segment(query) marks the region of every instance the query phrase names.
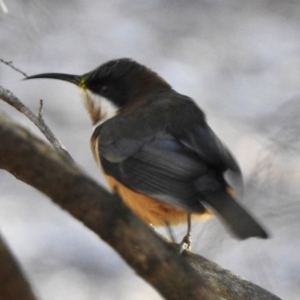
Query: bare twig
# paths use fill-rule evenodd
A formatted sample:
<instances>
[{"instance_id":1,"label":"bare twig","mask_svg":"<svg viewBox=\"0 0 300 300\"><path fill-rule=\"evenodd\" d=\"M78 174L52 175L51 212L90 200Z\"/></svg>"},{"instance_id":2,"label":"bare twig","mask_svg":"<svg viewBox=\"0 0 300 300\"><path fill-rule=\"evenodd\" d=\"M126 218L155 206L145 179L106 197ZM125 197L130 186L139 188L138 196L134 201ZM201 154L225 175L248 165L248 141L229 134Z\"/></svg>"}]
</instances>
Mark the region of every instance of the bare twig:
<instances>
[{"instance_id":1,"label":"bare twig","mask_svg":"<svg viewBox=\"0 0 300 300\"><path fill-rule=\"evenodd\" d=\"M61 153L70 160L73 161L72 157L71 156L60 142L59 142L50 129L45 123L43 119L44 118L39 117L42 116L42 102L40 105L40 109L38 118L27 106L26 106L12 93L8 90L1 86L0 87L0 99L1 99L5 102L13 107L22 113L32 121L45 136L55 149Z\"/></svg>"},{"instance_id":2,"label":"bare twig","mask_svg":"<svg viewBox=\"0 0 300 300\"><path fill-rule=\"evenodd\" d=\"M20 73L24 76L27 77L27 74L21 70L17 68L14 66L12 61L6 61L2 59L0 59L0 62L5 63L3 64L7 65L16 71ZM1 4L1 0L0 0L0 4Z\"/></svg>"}]
</instances>

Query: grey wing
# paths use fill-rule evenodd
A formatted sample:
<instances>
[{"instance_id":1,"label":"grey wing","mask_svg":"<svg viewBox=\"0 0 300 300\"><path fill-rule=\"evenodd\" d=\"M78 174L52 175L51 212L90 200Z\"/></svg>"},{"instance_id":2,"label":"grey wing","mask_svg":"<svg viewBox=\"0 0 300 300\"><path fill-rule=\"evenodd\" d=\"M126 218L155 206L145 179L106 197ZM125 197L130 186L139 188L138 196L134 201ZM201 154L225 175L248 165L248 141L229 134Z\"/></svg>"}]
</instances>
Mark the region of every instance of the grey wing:
<instances>
[{"instance_id":1,"label":"grey wing","mask_svg":"<svg viewBox=\"0 0 300 300\"><path fill-rule=\"evenodd\" d=\"M241 171L239 166L232 154L206 123L196 124L191 126L182 139L182 142L188 147L196 151L200 158L202 159L211 167L218 170L219 172L224 173L225 177L234 188L236 192L241 195L243 191L243 180Z\"/></svg>"},{"instance_id":2,"label":"grey wing","mask_svg":"<svg viewBox=\"0 0 300 300\"><path fill-rule=\"evenodd\" d=\"M213 191L223 189L227 186L223 178L223 172L230 168L233 172L240 174L238 165L225 147L206 124L203 113L191 102L181 101L180 104L184 103L189 104L181 106L172 104L167 112L160 115L162 108L149 115L155 116L153 123L151 118L143 119L141 114L133 114L128 117L117 117L103 124L98 130L98 147L101 161L104 171L131 189L150 196L166 203L177 206L189 211L203 211L203 206L199 201L199 192ZM190 118L179 118L183 113L188 114ZM165 101L169 104L174 102Z\"/></svg>"},{"instance_id":3,"label":"grey wing","mask_svg":"<svg viewBox=\"0 0 300 300\"><path fill-rule=\"evenodd\" d=\"M214 133L208 125L204 124L196 124L191 126L182 139L183 143L196 151L200 158L206 161L207 163L220 169L226 170L229 169L236 172L240 172L240 169L236 161L230 152L226 147Z\"/></svg>"},{"instance_id":4,"label":"grey wing","mask_svg":"<svg viewBox=\"0 0 300 300\"><path fill-rule=\"evenodd\" d=\"M168 109L163 109L161 101L157 109L144 120L142 112L130 115L130 118L122 117L116 117L101 125L96 131L97 145L102 166L106 174L113 176L116 180L135 191L149 196L163 202L183 209L190 212L205 212L205 204L217 213L235 234L242 239L254 236L266 238L267 234L257 221L235 201L227 191L228 184L224 178L225 173L230 171L242 186L242 176L238 165L231 154L206 123L204 114L192 102L176 98L171 101L167 99L165 103Z\"/></svg>"},{"instance_id":5,"label":"grey wing","mask_svg":"<svg viewBox=\"0 0 300 300\"><path fill-rule=\"evenodd\" d=\"M165 134L160 136L156 136L142 144L137 151L122 161L115 162L109 160L109 155L101 155L101 163L105 172L133 190L145 194L163 202L182 208L188 211L196 211L201 212L205 209L198 200L197 192L194 186L194 180L207 172L207 165L203 161L199 159L198 155L169 134ZM128 149L122 149L128 154ZM119 140L119 145L123 143Z\"/></svg>"}]
</instances>

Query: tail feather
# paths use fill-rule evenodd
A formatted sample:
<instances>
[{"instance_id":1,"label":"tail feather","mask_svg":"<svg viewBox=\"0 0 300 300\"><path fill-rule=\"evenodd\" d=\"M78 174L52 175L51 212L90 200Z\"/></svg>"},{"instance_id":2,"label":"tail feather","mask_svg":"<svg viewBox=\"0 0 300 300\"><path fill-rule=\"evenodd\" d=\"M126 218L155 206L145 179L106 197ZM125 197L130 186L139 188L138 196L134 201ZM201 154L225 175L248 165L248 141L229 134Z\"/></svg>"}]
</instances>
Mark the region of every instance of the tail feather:
<instances>
[{"instance_id":1,"label":"tail feather","mask_svg":"<svg viewBox=\"0 0 300 300\"><path fill-rule=\"evenodd\" d=\"M266 238L269 236L266 232L258 222L239 204L225 191L216 191L218 192L201 193L199 200L211 208L215 213L217 213L224 222L237 237L241 239L245 239L251 237L255 237Z\"/></svg>"}]
</instances>

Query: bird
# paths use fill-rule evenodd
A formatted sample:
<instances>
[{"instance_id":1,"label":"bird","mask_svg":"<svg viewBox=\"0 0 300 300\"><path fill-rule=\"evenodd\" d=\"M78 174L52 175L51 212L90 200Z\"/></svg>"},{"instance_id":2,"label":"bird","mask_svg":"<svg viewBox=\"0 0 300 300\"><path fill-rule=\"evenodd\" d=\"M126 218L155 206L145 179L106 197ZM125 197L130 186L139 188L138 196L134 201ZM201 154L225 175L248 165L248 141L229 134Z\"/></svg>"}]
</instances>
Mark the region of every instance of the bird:
<instances>
[{"instance_id":1,"label":"bird","mask_svg":"<svg viewBox=\"0 0 300 300\"><path fill-rule=\"evenodd\" d=\"M242 183L242 174L236 159L207 123L205 114L193 99L174 90L169 83L151 69L129 58L122 58L108 61L91 71L82 75L76 75L61 73L46 73L30 76L24 79L36 79L43 78L63 80L76 85L80 89L84 104L94 128L91 138L91 148L95 159L111 190L117 192L126 205L143 221L153 226L175 225L187 222L187 232L180 244L182 249L190 249L192 240L191 233L191 219L200 220L216 214L233 235L240 239L246 239L251 237L268 238L267 232L259 223L237 200L233 189L226 178L226 174L230 173Z\"/></svg>"}]
</instances>

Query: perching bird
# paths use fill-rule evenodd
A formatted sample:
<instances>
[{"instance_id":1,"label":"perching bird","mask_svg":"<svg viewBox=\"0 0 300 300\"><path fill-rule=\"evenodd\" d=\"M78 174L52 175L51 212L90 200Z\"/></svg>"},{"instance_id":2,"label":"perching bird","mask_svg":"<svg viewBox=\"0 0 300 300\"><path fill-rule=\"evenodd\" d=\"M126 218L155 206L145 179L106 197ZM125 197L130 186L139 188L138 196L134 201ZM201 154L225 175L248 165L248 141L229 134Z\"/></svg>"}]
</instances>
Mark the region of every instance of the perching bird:
<instances>
[{"instance_id":1,"label":"perching bird","mask_svg":"<svg viewBox=\"0 0 300 300\"><path fill-rule=\"evenodd\" d=\"M228 170L241 178L240 168L231 154L208 125L204 113L191 98L178 93L162 78L150 69L132 60L124 58L107 62L94 70L82 75L73 75L57 73L46 73L28 77L25 79L42 78L51 78L71 82L81 89L85 106L95 127L91 140L93 154L111 189L118 192L123 201L144 221L155 226L188 222L188 231L181 245L190 245L191 217L200 218L215 212L235 235L242 239L253 237L267 238L267 234L254 218L234 199L232 189L223 176Z\"/></svg>"}]
</instances>

